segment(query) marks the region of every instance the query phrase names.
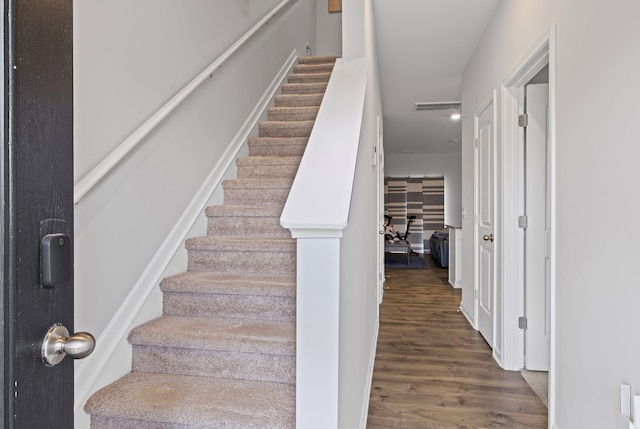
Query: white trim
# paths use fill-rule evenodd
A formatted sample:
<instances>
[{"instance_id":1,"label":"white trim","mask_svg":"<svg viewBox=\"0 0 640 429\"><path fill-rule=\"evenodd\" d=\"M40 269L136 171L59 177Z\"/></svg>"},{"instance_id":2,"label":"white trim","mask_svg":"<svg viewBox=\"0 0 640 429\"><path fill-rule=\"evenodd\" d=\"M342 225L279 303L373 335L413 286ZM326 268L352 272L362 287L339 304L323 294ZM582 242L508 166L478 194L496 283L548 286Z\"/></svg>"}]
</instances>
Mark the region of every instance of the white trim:
<instances>
[{"instance_id":1,"label":"white trim","mask_svg":"<svg viewBox=\"0 0 640 429\"><path fill-rule=\"evenodd\" d=\"M297 59L297 53L294 49L289 57L220 158L146 267L100 336L91 365L86 365L74 372L76 385L82 380L83 388L77 391L75 397L74 414L79 411L88 398L91 388L115 351L118 345L125 341L132 324L147 298L158 284L165 269L177 251L182 246L191 227L202 214L207 203L251 133L257 125L264 111L286 78L288 73Z\"/></svg>"},{"instance_id":2,"label":"white trim","mask_svg":"<svg viewBox=\"0 0 640 429\"><path fill-rule=\"evenodd\" d=\"M293 238L342 238L343 234L343 228L339 228L335 229L331 228L324 229L320 227L316 228L305 228L289 227ZM345 223L344 227L348 226Z\"/></svg>"},{"instance_id":3,"label":"white trim","mask_svg":"<svg viewBox=\"0 0 640 429\"><path fill-rule=\"evenodd\" d=\"M374 370L377 351L377 344L379 333L379 324L380 326L379 315L378 318L375 329L373 337L373 349L370 358L368 370L369 375L367 378L367 384L364 391L365 396L363 403L360 420L361 424L360 429L366 429L368 416L369 407L371 392L372 382Z\"/></svg>"},{"instance_id":4,"label":"white trim","mask_svg":"<svg viewBox=\"0 0 640 429\"><path fill-rule=\"evenodd\" d=\"M518 307L524 308L524 283L523 268L510 263L515 260L523 261L524 245L519 235L516 221L519 201L522 196L522 149L513 153L504 153L506 149L521 148L522 133L517 127L517 115L522 108L522 87L540 70L549 63L549 120L551 217L550 306L550 326L551 330L550 349L549 393L549 427L557 429L555 422L556 360L556 197L556 162L557 62L556 54L557 30L556 23L552 23L549 27L503 81L502 88L502 127L503 169L502 184L503 218L512 222L503 222L504 249L510 250L503 252L504 291L509 297L508 301L503 294L503 319L504 327L503 336L505 344L503 369L520 369L524 364L524 335L517 327Z\"/></svg>"},{"instance_id":5,"label":"white trim","mask_svg":"<svg viewBox=\"0 0 640 429\"><path fill-rule=\"evenodd\" d=\"M475 321L471 314L469 312L464 305L462 301L461 302L459 308L459 309L461 312L465 317L471 326L474 327L475 325Z\"/></svg>"},{"instance_id":6,"label":"white trim","mask_svg":"<svg viewBox=\"0 0 640 429\"><path fill-rule=\"evenodd\" d=\"M523 170L517 165L523 156L523 148L524 130L518 126L518 115L523 113L524 92L522 89L511 91L502 84L501 91L502 114L501 119L502 128L501 137L501 163L502 225L501 232L503 243L503 251L501 256L502 276L502 321L503 357L502 368L510 370L520 370L524 364L524 331L518 327L518 318L524 315L524 288L512 286L522 284L524 277L524 258L522 253L524 248L524 230L518 227L517 217L524 214L523 182Z\"/></svg>"},{"instance_id":7,"label":"white trim","mask_svg":"<svg viewBox=\"0 0 640 429\"><path fill-rule=\"evenodd\" d=\"M292 0L283 0L268 13L190 82L168 101L110 153L74 186L74 203L76 204L117 165L157 126L177 107L203 83L212 77L215 72L249 39Z\"/></svg>"}]
</instances>

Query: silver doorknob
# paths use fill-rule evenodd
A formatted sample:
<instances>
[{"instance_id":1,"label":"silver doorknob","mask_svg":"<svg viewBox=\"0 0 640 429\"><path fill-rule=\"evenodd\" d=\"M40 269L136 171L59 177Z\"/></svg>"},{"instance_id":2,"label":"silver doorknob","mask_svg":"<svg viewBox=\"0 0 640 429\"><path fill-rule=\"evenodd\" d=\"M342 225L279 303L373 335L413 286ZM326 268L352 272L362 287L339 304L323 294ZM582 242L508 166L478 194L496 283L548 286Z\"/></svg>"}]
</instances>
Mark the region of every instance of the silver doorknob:
<instances>
[{"instance_id":1,"label":"silver doorknob","mask_svg":"<svg viewBox=\"0 0 640 429\"><path fill-rule=\"evenodd\" d=\"M63 360L65 356L69 356L74 359L82 359L88 356L93 352L96 342L94 337L90 333L84 332L76 333L70 336L68 329L60 324L54 324L46 334L41 347L41 357L44 364L51 367L57 365Z\"/></svg>"},{"instance_id":2,"label":"silver doorknob","mask_svg":"<svg viewBox=\"0 0 640 429\"><path fill-rule=\"evenodd\" d=\"M494 237L493 234L489 234L487 235L483 235L483 239L484 241L488 241L492 242L494 241Z\"/></svg>"}]
</instances>

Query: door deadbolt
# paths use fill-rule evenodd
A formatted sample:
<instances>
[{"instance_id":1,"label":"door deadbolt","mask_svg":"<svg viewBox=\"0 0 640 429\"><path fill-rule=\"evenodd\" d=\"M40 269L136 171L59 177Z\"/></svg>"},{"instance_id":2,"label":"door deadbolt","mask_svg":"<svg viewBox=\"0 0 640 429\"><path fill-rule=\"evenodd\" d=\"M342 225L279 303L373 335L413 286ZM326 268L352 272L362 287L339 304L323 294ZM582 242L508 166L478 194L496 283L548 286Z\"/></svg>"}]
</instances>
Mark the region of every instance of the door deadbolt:
<instances>
[{"instance_id":1,"label":"door deadbolt","mask_svg":"<svg viewBox=\"0 0 640 429\"><path fill-rule=\"evenodd\" d=\"M63 360L66 355L74 359L82 359L88 356L93 352L96 342L94 337L90 333L84 332L76 333L70 336L68 329L60 324L54 324L46 334L41 347L41 356L43 363L47 366L52 367L58 364Z\"/></svg>"}]
</instances>

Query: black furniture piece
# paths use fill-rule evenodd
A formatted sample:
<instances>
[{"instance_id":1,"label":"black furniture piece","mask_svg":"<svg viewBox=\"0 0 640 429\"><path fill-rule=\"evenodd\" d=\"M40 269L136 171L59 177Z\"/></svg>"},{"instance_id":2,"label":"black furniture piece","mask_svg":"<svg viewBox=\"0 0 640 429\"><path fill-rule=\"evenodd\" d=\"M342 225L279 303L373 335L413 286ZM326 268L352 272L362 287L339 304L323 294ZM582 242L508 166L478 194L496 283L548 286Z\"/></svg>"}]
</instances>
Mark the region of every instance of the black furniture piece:
<instances>
[{"instance_id":1,"label":"black furniture piece","mask_svg":"<svg viewBox=\"0 0 640 429\"><path fill-rule=\"evenodd\" d=\"M435 260L437 264L444 268L448 267L449 263L449 235L447 232L437 231L431 235L430 239L430 243L431 257Z\"/></svg>"}]
</instances>

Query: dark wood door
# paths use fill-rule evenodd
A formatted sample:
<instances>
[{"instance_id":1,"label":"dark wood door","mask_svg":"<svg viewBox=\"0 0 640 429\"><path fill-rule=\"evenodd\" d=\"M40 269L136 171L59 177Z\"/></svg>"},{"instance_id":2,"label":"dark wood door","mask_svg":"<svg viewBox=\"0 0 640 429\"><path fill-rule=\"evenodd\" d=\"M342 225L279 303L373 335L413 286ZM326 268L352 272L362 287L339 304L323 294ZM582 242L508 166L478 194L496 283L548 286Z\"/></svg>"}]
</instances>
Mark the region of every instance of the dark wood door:
<instances>
[{"instance_id":1,"label":"dark wood door","mask_svg":"<svg viewBox=\"0 0 640 429\"><path fill-rule=\"evenodd\" d=\"M41 360L41 344L48 329L55 323L62 323L73 333L73 312L74 304L73 275L60 277L55 287L43 287L41 239L48 234L66 234L73 258L73 61L72 0L3 0L4 43L3 50L4 103L2 111L2 222L0 226L2 234L2 311L3 331L2 368L4 373L2 399L3 429L73 428L73 360L68 358L56 366L48 368Z\"/></svg>"}]
</instances>

